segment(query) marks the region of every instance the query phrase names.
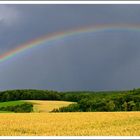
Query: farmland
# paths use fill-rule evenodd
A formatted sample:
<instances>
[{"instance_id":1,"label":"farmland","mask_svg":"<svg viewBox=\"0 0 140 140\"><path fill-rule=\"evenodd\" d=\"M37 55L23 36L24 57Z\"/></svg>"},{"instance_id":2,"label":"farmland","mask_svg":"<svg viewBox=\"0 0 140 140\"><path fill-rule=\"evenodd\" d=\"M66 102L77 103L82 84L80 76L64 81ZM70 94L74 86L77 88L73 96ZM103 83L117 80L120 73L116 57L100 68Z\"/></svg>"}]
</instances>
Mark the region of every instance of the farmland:
<instances>
[{"instance_id":1,"label":"farmland","mask_svg":"<svg viewBox=\"0 0 140 140\"><path fill-rule=\"evenodd\" d=\"M86 112L81 112L79 113L15 113L1 113L0 116L0 135L3 136L35 136L139 136L140 134L140 112Z\"/></svg>"},{"instance_id":2,"label":"farmland","mask_svg":"<svg viewBox=\"0 0 140 140\"><path fill-rule=\"evenodd\" d=\"M74 102L77 104L71 104L67 106L61 107L58 109L54 109L53 112L100 112L125 111L140 111L140 89L135 89L127 91L95 91L97 92L91 91L85 91L65 92L52 91L44 90L38 90L28 89L22 90L13 90L1 91L0 94L0 102L16 101L21 100L19 101L30 100L42 100L53 101L70 102ZM29 111L28 108L24 109L23 105L19 105L22 106L22 109L19 108L16 112L21 112L25 111L30 112L32 111L32 106L26 103L27 106L31 106L30 107ZM2 111L6 111L6 108L5 110Z\"/></svg>"},{"instance_id":3,"label":"farmland","mask_svg":"<svg viewBox=\"0 0 140 140\"><path fill-rule=\"evenodd\" d=\"M42 90L18 90L4 91L0 92L0 136L140 136L140 89L134 89L130 91L90 92L61 92Z\"/></svg>"},{"instance_id":4,"label":"farmland","mask_svg":"<svg viewBox=\"0 0 140 140\"><path fill-rule=\"evenodd\" d=\"M33 105L30 103L26 101L18 100L16 101L10 101L4 102L0 102L0 113L13 112L23 112L21 113L26 112L32 112L33 110Z\"/></svg>"},{"instance_id":5,"label":"farmland","mask_svg":"<svg viewBox=\"0 0 140 140\"><path fill-rule=\"evenodd\" d=\"M8 108L9 109L9 107L13 107L15 108L20 107L21 109L21 105L25 106L26 103L28 103L32 104L33 108L34 109L30 111L33 112L49 112L53 110L54 109L58 109L62 107L67 107L69 105L74 103L75 102L61 101L50 101L44 100L46 101L42 100L17 100L19 101L14 101L0 102L0 113L13 112L14 112L14 109L12 110L7 110L7 106ZM25 108L24 111L26 112ZM4 110L1 109L4 108ZM20 109L19 112L21 111Z\"/></svg>"},{"instance_id":6,"label":"farmland","mask_svg":"<svg viewBox=\"0 0 140 140\"><path fill-rule=\"evenodd\" d=\"M0 107L1 107L14 106L24 104L26 102L24 101L9 101L7 102L0 102Z\"/></svg>"},{"instance_id":7,"label":"farmland","mask_svg":"<svg viewBox=\"0 0 140 140\"><path fill-rule=\"evenodd\" d=\"M60 108L61 107L65 107L73 103L74 102L60 101L50 101L36 100L26 100L26 102L30 102L33 103L34 106L33 109L34 112L49 112L53 110L54 109Z\"/></svg>"}]
</instances>

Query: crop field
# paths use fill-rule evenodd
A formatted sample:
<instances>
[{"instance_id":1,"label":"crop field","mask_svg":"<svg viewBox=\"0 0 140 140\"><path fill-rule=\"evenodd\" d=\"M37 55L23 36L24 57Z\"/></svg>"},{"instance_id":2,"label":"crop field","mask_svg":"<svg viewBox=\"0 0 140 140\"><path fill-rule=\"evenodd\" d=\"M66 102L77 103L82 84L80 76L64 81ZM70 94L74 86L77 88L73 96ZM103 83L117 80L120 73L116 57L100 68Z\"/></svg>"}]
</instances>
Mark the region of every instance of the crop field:
<instances>
[{"instance_id":1,"label":"crop field","mask_svg":"<svg viewBox=\"0 0 140 140\"><path fill-rule=\"evenodd\" d=\"M3 136L140 136L140 112L86 112L80 113L0 113L0 135Z\"/></svg>"},{"instance_id":2,"label":"crop field","mask_svg":"<svg viewBox=\"0 0 140 140\"><path fill-rule=\"evenodd\" d=\"M66 106L68 106L68 105L73 103L74 102L62 101L50 101L36 100L26 100L26 102L30 102L33 103L34 107L34 109L33 107L34 112L48 112L53 110L54 109Z\"/></svg>"}]
</instances>

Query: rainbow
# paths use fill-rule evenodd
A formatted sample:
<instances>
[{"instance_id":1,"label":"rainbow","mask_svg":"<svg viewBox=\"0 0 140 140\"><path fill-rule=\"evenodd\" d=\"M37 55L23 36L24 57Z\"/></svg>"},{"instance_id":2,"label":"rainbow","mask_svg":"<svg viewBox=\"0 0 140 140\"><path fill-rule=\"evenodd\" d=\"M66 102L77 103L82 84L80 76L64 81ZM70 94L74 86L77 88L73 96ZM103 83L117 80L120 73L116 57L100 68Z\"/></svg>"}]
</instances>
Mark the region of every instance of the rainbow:
<instances>
[{"instance_id":1,"label":"rainbow","mask_svg":"<svg viewBox=\"0 0 140 140\"><path fill-rule=\"evenodd\" d=\"M9 51L0 55L0 62L3 62L11 58L12 58L18 54L23 52L27 50L35 47L39 47L41 44L50 42L66 38L69 38L67 37L88 33L95 33L99 32L119 30L122 31L122 30L127 31L140 31L140 25L93 25L95 26L90 26L82 27L70 30L59 32L54 33L43 36L32 40L20 45Z\"/></svg>"}]
</instances>

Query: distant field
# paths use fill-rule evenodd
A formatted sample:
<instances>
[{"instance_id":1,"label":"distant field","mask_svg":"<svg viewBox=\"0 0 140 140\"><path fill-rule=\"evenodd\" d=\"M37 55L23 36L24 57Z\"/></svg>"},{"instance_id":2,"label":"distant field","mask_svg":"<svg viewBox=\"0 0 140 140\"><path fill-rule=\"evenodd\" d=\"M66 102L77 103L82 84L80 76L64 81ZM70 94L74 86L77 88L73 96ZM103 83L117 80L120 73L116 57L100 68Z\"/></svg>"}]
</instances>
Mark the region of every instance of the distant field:
<instances>
[{"instance_id":1,"label":"distant field","mask_svg":"<svg viewBox=\"0 0 140 140\"><path fill-rule=\"evenodd\" d=\"M0 135L3 136L35 136L140 136L140 112L113 112L115 113L107 112L99 112L89 112L81 113L83 112L79 113L15 113L1 113L0 116Z\"/></svg>"},{"instance_id":2,"label":"distant field","mask_svg":"<svg viewBox=\"0 0 140 140\"><path fill-rule=\"evenodd\" d=\"M9 101L7 102L0 102L0 107L1 107L14 106L24 104L26 102L24 101Z\"/></svg>"},{"instance_id":3,"label":"distant field","mask_svg":"<svg viewBox=\"0 0 140 140\"><path fill-rule=\"evenodd\" d=\"M68 106L68 105L73 103L74 102L60 101L51 101L35 100L20 100L18 101L14 101L0 102L0 108L3 107L12 106L21 105L25 103L25 102L29 102L33 104L33 108L34 112L47 112L51 111L55 108L59 108L61 107ZM1 111L0 109L0 113L6 113L10 111Z\"/></svg>"},{"instance_id":4,"label":"distant field","mask_svg":"<svg viewBox=\"0 0 140 140\"><path fill-rule=\"evenodd\" d=\"M38 100L26 100L26 102L30 102L33 103L34 107L34 112L47 112L51 111L55 108L60 108L61 107L68 106L68 105L73 103L74 102L62 101L48 101L44 100L46 101Z\"/></svg>"}]
</instances>

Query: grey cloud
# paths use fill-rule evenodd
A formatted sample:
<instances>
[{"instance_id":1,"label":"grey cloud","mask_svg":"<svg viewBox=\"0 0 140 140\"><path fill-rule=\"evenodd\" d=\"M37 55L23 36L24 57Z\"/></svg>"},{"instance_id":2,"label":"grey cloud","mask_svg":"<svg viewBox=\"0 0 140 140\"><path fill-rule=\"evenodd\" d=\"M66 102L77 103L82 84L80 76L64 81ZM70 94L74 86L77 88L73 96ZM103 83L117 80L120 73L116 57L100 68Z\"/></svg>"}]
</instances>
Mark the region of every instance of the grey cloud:
<instances>
[{"instance_id":1,"label":"grey cloud","mask_svg":"<svg viewBox=\"0 0 140 140\"><path fill-rule=\"evenodd\" d=\"M6 61L0 64L0 90L18 88L36 88L43 89L66 90L96 90L129 89L140 86L140 79L139 75L140 65L139 63L140 57L139 53L140 49L139 45L140 43L139 38L140 32L118 30L120 31L112 31L84 34L73 36L41 45L41 46L25 51ZM7 7L17 10L22 16L20 18L20 24L14 25L10 28L3 27L2 31L0 33L0 46L1 54L29 40L54 32L63 31L83 26L106 24L104 25L116 24L122 25L128 24L132 26L140 23L139 15L140 11L140 5L11 5Z\"/></svg>"},{"instance_id":2,"label":"grey cloud","mask_svg":"<svg viewBox=\"0 0 140 140\"><path fill-rule=\"evenodd\" d=\"M5 25L8 26L15 24L17 23L15 22L18 22L20 15L19 16L19 11L17 11L17 9L13 7L11 7L7 5L0 5L0 23Z\"/></svg>"}]
</instances>

